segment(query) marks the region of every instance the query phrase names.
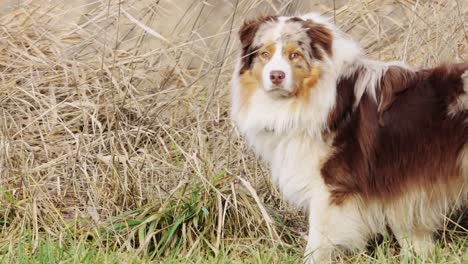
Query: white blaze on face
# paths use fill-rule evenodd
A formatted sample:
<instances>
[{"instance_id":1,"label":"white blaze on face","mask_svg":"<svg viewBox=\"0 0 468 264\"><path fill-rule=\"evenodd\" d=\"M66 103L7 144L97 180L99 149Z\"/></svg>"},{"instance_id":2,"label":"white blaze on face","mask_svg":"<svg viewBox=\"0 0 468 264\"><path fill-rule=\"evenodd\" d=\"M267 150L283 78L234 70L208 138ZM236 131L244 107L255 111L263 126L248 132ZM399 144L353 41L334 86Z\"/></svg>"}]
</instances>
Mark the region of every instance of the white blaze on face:
<instances>
[{"instance_id":1,"label":"white blaze on face","mask_svg":"<svg viewBox=\"0 0 468 264\"><path fill-rule=\"evenodd\" d=\"M292 70L288 62L288 58L285 58L283 54L283 48L284 46L281 39L281 33L283 28L285 24L285 18L280 17L277 25L274 32L274 38L275 51L269 62L264 66L262 73L262 79L263 85L264 90L268 92L279 89L279 92L284 93L293 92L292 77ZM271 72L279 71L285 74L284 80L278 85L274 84L271 79Z\"/></svg>"}]
</instances>

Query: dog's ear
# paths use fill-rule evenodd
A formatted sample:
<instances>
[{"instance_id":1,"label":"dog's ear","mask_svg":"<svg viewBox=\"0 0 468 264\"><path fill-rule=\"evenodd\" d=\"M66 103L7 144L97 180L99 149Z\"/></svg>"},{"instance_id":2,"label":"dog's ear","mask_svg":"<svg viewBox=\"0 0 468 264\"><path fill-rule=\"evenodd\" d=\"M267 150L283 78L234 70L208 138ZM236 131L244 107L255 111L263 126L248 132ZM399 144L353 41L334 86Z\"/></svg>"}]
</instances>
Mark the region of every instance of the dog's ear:
<instances>
[{"instance_id":1,"label":"dog's ear","mask_svg":"<svg viewBox=\"0 0 468 264\"><path fill-rule=\"evenodd\" d=\"M254 19L246 20L240 28L239 33L239 37L241 42L242 48L243 49L247 48L252 43L257 32L261 24L262 24L268 21L274 21L278 18L275 16L262 16Z\"/></svg>"},{"instance_id":2,"label":"dog's ear","mask_svg":"<svg viewBox=\"0 0 468 264\"><path fill-rule=\"evenodd\" d=\"M275 16L263 16L255 19L250 20L246 20L241 27L239 31L239 36L241 44L242 52L242 62L241 73L250 67L253 59L255 50L260 47L252 47L253 41L258 30L262 24L268 21L274 21L278 18Z\"/></svg>"},{"instance_id":3,"label":"dog's ear","mask_svg":"<svg viewBox=\"0 0 468 264\"><path fill-rule=\"evenodd\" d=\"M303 27L305 27L308 35L311 41L311 48L313 53L312 56L320 60L322 59L324 54L319 50L319 48L327 53L328 56L332 56L332 50L333 38L331 30L322 24L316 23L311 20L305 20L303 23Z\"/></svg>"},{"instance_id":4,"label":"dog's ear","mask_svg":"<svg viewBox=\"0 0 468 264\"><path fill-rule=\"evenodd\" d=\"M244 22L239 31L239 36L241 44L242 49L243 51L247 49L250 44L251 46L251 44L260 25L260 23L256 20L249 20Z\"/></svg>"},{"instance_id":5,"label":"dog's ear","mask_svg":"<svg viewBox=\"0 0 468 264\"><path fill-rule=\"evenodd\" d=\"M385 126L383 119L384 114L392 105L399 95L411 87L411 82L409 81L413 79L412 72L409 70L401 67L395 66L389 67L381 81L380 101L378 107L377 111L378 117L378 121L380 126Z\"/></svg>"}]
</instances>

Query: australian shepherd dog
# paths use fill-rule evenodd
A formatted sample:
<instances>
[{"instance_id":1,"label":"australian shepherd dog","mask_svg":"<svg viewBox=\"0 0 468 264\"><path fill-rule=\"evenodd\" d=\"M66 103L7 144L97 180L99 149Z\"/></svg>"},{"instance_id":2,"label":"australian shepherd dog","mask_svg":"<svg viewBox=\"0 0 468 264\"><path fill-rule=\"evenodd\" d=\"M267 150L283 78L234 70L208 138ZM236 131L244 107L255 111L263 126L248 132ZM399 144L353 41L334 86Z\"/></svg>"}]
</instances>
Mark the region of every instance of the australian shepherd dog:
<instances>
[{"instance_id":1,"label":"australian shepherd dog","mask_svg":"<svg viewBox=\"0 0 468 264\"><path fill-rule=\"evenodd\" d=\"M442 227L444 219L451 211L467 204L468 186L468 64L447 64L429 69L414 69L401 62L381 62L366 58L358 44L317 13L297 17L267 16L245 22L240 29L241 53L232 78L231 115L238 128L257 154L268 163L273 181L288 202L308 212L309 230L306 252L307 261L320 263L332 260L337 248L349 250L363 250L370 236L391 230L400 245L424 256L432 250L434 232Z\"/></svg>"}]
</instances>

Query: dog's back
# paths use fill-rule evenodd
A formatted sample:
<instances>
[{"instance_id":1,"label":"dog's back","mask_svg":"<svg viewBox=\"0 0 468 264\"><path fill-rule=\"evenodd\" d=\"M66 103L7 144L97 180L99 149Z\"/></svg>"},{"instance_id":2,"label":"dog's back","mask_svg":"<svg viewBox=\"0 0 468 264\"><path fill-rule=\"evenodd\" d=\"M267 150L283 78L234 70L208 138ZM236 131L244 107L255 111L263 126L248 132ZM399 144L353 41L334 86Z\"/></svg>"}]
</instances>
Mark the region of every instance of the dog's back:
<instances>
[{"instance_id":1,"label":"dog's back","mask_svg":"<svg viewBox=\"0 0 468 264\"><path fill-rule=\"evenodd\" d=\"M429 244L431 233L442 226L444 217L466 203L468 190L468 64L441 66L433 69L414 71L399 67L389 67L376 92L377 101L372 99L370 93L365 93L356 109L349 116L334 114L343 118L335 129L336 136L333 147L338 150L326 163L322 169L322 174L326 183L330 189L332 203L339 205L353 199L359 208L371 208L362 218L372 229L379 230L387 223L401 242L408 235L410 240L425 241ZM352 80L343 80L337 90L354 89ZM429 245L418 245L420 252L428 251ZM341 102L347 102L351 108L352 98ZM349 78L357 78L360 72ZM352 93L341 91L342 95ZM342 106L335 109L347 109ZM385 218L385 222L378 221Z\"/></svg>"},{"instance_id":2,"label":"dog's back","mask_svg":"<svg viewBox=\"0 0 468 264\"><path fill-rule=\"evenodd\" d=\"M357 108L348 116L341 114L342 120L334 120L340 124L335 130L336 135L334 146L338 150L326 164L322 170L326 183L331 186L337 203L349 194L355 194L387 200L393 200L410 191L423 190L430 193L436 190L435 195L441 192L440 186L444 186L447 192L451 193L463 187L461 183L467 181L468 175L468 64L446 65L427 70L413 71L398 67L389 67L376 92L377 102L372 99L369 93L364 94ZM344 89L354 89L353 85L344 85L347 81L342 81L338 88L338 94L345 95ZM342 104L352 104L352 98L347 98ZM342 106L334 109L347 109ZM358 78L354 74L351 78Z\"/></svg>"}]
</instances>

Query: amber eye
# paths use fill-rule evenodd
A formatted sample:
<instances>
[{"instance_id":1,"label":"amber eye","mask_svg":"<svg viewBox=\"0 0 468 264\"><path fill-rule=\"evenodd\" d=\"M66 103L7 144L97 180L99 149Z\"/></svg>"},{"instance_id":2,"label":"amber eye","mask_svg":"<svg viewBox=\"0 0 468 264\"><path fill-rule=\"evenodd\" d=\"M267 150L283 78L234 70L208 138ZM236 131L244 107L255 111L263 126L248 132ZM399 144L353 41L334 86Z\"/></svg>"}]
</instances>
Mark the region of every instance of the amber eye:
<instances>
[{"instance_id":1,"label":"amber eye","mask_svg":"<svg viewBox=\"0 0 468 264\"><path fill-rule=\"evenodd\" d=\"M291 60L299 58L301 56L300 53L296 52L292 52L289 56L290 61Z\"/></svg>"},{"instance_id":2,"label":"amber eye","mask_svg":"<svg viewBox=\"0 0 468 264\"><path fill-rule=\"evenodd\" d=\"M265 51L261 52L261 57L267 59L271 56L270 55L269 52Z\"/></svg>"}]
</instances>

